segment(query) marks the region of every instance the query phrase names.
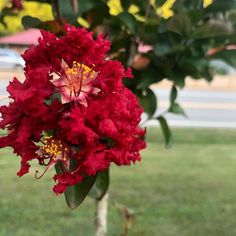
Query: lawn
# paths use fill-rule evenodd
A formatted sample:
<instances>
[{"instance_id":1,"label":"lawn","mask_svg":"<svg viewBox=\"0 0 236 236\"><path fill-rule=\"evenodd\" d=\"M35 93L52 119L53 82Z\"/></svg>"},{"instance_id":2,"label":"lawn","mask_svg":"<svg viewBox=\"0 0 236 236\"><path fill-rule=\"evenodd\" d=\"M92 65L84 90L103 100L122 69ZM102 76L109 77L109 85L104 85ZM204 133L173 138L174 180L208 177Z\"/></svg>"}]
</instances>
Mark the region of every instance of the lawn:
<instances>
[{"instance_id":1,"label":"lawn","mask_svg":"<svg viewBox=\"0 0 236 236\"><path fill-rule=\"evenodd\" d=\"M133 225L129 232L129 236L227 236L236 235L236 150L236 130L177 129L173 130L175 138L171 149L165 149L160 131L156 129L151 129L147 138L149 148L143 152L143 161L131 167L112 167L111 173L112 175L110 195L109 222L109 231L108 236L118 236L122 235L123 219L118 208L125 206L133 210L135 216ZM40 180L34 180L34 172L22 178L16 177L16 172L19 166L19 159L14 157L8 149L0 150L0 188L0 236L93 236L94 228L94 214L95 206L93 201L88 198L81 207L75 210L68 209L62 196L57 198L51 190L53 183L51 179L53 170Z\"/></svg>"}]
</instances>

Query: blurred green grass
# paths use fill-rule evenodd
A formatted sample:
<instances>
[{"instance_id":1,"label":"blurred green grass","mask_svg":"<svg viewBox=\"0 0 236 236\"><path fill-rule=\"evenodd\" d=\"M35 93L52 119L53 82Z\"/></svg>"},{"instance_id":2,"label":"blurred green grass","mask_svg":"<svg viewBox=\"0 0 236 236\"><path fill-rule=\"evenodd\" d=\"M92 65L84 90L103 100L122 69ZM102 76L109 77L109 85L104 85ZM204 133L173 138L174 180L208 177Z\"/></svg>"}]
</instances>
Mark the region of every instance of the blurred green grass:
<instances>
[{"instance_id":1,"label":"blurred green grass","mask_svg":"<svg viewBox=\"0 0 236 236\"><path fill-rule=\"evenodd\" d=\"M112 167L111 174L110 204L109 209L109 236L120 236L122 232L123 222L118 206L123 205L133 210L135 214L134 224L129 233L130 236L206 236L227 236L236 235L236 190L235 186L236 172L236 130L177 129L173 129L174 137L174 144L171 149L165 149L162 136L158 129L152 128L148 132L148 149L143 152L143 161L130 167ZM83 204L75 210L68 209L62 196L56 197L51 190L53 183L51 178L54 173L50 170L41 180L35 180L33 170L27 176L20 178L16 177L16 172L19 166L19 159L11 154L10 149L2 149L0 153L0 236L26 236L30 235L37 236L60 236L71 235L94 236L94 219L95 203L88 197ZM37 166L33 165L36 170Z\"/></svg>"}]
</instances>

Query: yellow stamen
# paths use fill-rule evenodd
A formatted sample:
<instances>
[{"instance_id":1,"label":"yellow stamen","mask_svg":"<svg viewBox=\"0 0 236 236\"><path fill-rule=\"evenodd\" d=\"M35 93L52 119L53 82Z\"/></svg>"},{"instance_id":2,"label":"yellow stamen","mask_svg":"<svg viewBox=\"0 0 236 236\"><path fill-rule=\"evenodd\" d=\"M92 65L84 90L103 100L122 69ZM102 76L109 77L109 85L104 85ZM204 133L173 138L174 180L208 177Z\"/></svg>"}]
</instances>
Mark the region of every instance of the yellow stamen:
<instances>
[{"instance_id":1,"label":"yellow stamen","mask_svg":"<svg viewBox=\"0 0 236 236\"><path fill-rule=\"evenodd\" d=\"M65 146L63 146L62 142L60 140L54 139L54 138L50 136L51 137L45 137L44 140L45 146L43 146L43 152L47 155L51 156L53 160L57 159L61 159L61 157L63 161L65 161L67 160L66 155L65 155L68 150Z\"/></svg>"}]
</instances>

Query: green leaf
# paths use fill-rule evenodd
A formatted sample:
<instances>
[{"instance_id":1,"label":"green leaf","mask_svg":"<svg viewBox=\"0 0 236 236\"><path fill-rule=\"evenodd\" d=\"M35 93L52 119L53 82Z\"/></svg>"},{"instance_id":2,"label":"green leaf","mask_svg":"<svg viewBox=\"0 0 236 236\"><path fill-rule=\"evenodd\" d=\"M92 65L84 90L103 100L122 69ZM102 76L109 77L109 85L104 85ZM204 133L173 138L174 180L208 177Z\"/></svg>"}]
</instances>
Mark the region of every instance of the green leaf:
<instances>
[{"instance_id":1,"label":"green leaf","mask_svg":"<svg viewBox=\"0 0 236 236\"><path fill-rule=\"evenodd\" d=\"M84 16L84 14L89 12L90 14L89 18L90 17L92 22L90 22L93 26L93 27L98 24L102 23L102 21L105 17L109 16L109 9L106 3L102 2L103 1L91 0L65 0L58 0L59 2L59 7L58 12L60 16L66 18L66 19L69 23L76 24L78 16ZM55 9L56 11L56 7L54 7Z\"/></svg>"},{"instance_id":2,"label":"green leaf","mask_svg":"<svg viewBox=\"0 0 236 236\"><path fill-rule=\"evenodd\" d=\"M159 35L158 33L157 35L157 29L160 29L160 26L159 26L156 21L155 23L147 21L147 22L144 23L146 24L142 24L141 27L139 27L138 35L142 40L143 43L148 45L152 45L156 43L158 41Z\"/></svg>"},{"instance_id":3,"label":"green leaf","mask_svg":"<svg viewBox=\"0 0 236 236\"><path fill-rule=\"evenodd\" d=\"M175 2L174 7L173 7L175 11L179 12L179 13L183 12L187 10L190 11L188 10L198 9L196 10L203 9L203 0L178 0L176 1Z\"/></svg>"},{"instance_id":4,"label":"green leaf","mask_svg":"<svg viewBox=\"0 0 236 236\"><path fill-rule=\"evenodd\" d=\"M203 56L199 55L196 57L193 56L188 58L189 57L182 58L182 59L178 61L178 66L185 74L185 76L190 76L195 79L199 79L204 78L209 81L213 80L212 79L211 70L211 66L208 59Z\"/></svg>"},{"instance_id":5,"label":"green leaf","mask_svg":"<svg viewBox=\"0 0 236 236\"><path fill-rule=\"evenodd\" d=\"M157 99L155 95L152 90L148 88L149 89L144 90L140 97L139 98L140 103L144 109L147 114L148 114L149 118L151 118L155 112L157 108Z\"/></svg>"},{"instance_id":6,"label":"green leaf","mask_svg":"<svg viewBox=\"0 0 236 236\"><path fill-rule=\"evenodd\" d=\"M177 97L177 93L178 93L177 89L173 84L170 95L170 100L171 104L174 103Z\"/></svg>"},{"instance_id":7,"label":"green leaf","mask_svg":"<svg viewBox=\"0 0 236 236\"><path fill-rule=\"evenodd\" d=\"M185 79L180 78L178 79L175 78L174 80L175 84L179 86L180 88L184 88L185 84Z\"/></svg>"},{"instance_id":8,"label":"green leaf","mask_svg":"<svg viewBox=\"0 0 236 236\"><path fill-rule=\"evenodd\" d=\"M58 0L58 5L56 4L52 5L54 6L54 12L56 13L57 17L62 18L64 18L68 21L66 22L72 23L72 24L76 22L79 15L79 12L75 10L72 3L71 5L71 1L67 0L68 1L62 0ZM77 3L79 3L79 0L77 0Z\"/></svg>"},{"instance_id":9,"label":"green leaf","mask_svg":"<svg viewBox=\"0 0 236 236\"><path fill-rule=\"evenodd\" d=\"M34 17L28 16L24 16L22 19L22 24L24 27L24 29L34 28L38 28L42 22L40 19Z\"/></svg>"},{"instance_id":10,"label":"green leaf","mask_svg":"<svg viewBox=\"0 0 236 236\"><path fill-rule=\"evenodd\" d=\"M180 114L186 117L186 114L182 108L178 103L174 102L174 104L173 102L168 110L170 112L176 114Z\"/></svg>"},{"instance_id":11,"label":"green leaf","mask_svg":"<svg viewBox=\"0 0 236 236\"><path fill-rule=\"evenodd\" d=\"M234 67L236 67L236 50L222 50L218 52L209 57L211 59L217 59L221 60Z\"/></svg>"},{"instance_id":12,"label":"green leaf","mask_svg":"<svg viewBox=\"0 0 236 236\"><path fill-rule=\"evenodd\" d=\"M170 129L166 120L163 116L158 116L160 117L157 117L158 122L159 121L161 128L162 131L164 136L166 147L170 147L172 139L172 134Z\"/></svg>"},{"instance_id":13,"label":"green leaf","mask_svg":"<svg viewBox=\"0 0 236 236\"><path fill-rule=\"evenodd\" d=\"M136 18L131 14L128 12L123 12L118 15L117 16L120 21L129 29L132 34L136 34L137 32L137 27L138 27Z\"/></svg>"},{"instance_id":14,"label":"green leaf","mask_svg":"<svg viewBox=\"0 0 236 236\"><path fill-rule=\"evenodd\" d=\"M181 114L185 116L186 116L185 112L184 111L179 104L175 102L178 94L178 92L175 86L173 85L171 90L170 97L170 106L168 110L168 112L174 113L177 114Z\"/></svg>"},{"instance_id":15,"label":"green leaf","mask_svg":"<svg viewBox=\"0 0 236 236\"><path fill-rule=\"evenodd\" d=\"M5 8L1 9L0 14L0 23L1 23L3 24L6 29L7 27L7 25L5 21L5 17L8 16L16 16L16 15L12 10L10 7L3 7Z\"/></svg>"},{"instance_id":16,"label":"green leaf","mask_svg":"<svg viewBox=\"0 0 236 236\"><path fill-rule=\"evenodd\" d=\"M120 0L121 4L123 8L123 9L127 11L129 8L131 4L131 1L129 0Z\"/></svg>"},{"instance_id":17,"label":"green leaf","mask_svg":"<svg viewBox=\"0 0 236 236\"><path fill-rule=\"evenodd\" d=\"M235 8L236 7L236 3L235 0L215 0L212 2L214 3L210 5L205 9L205 13L210 14L214 13L215 14L219 13L223 13L230 10Z\"/></svg>"},{"instance_id":18,"label":"green leaf","mask_svg":"<svg viewBox=\"0 0 236 236\"><path fill-rule=\"evenodd\" d=\"M167 0L155 0L155 3L157 7L161 7L166 1Z\"/></svg>"},{"instance_id":19,"label":"green leaf","mask_svg":"<svg viewBox=\"0 0 236 236\"><path fill-rule=\"evenodd\" d=\"M155 55L159 56L160 57L164 56L172 51L173 48L167 43L165 42L161 43L157 43L155 46L154 51Z\"/></svg>"},{"instance_id":20,"label":"green leaf","mask_svg":"<svg viewBox=\"0 0 236 236\"><path fill-rule=\"evenodd\" d=\"M229 35L232 33L232 30L230 25L222 21L218 21L214 20L214 21L209 22L199 26L199 27L195 28L197 29L193 32L192 37L192 38L196 40L199 39L204 39L218 37L222 36Z\"/></svg>"},{"instance_id":21,"label":"green leaf","mask_svg":"<svg viewBox=\"0 0 236 236\"><path fill-rule=\"evenodd\" d=\"M120 35L119 38L117 34L115 34L112 41L111 50L110 52L115 53L113 52L118 53L116 52L120 50L121 49L126 48L130 45L131 41L131 39L130 35ZM120 29L119 30L120 32Z\"/></svg>"},{"instance_id":22,"label":"green leaf","mask_svg":"<svg viewBox=\"0 0 236 236\"><path fill-rule=\"evenodd\" d=\"M133 4L137 5L140 9L140 11L144 13L145 14L146 14L147 6L147 1L141 0L132 0L132 4Z\"/></svg>"},{"instance_id":23,"label":"green leaf","mask_svg":"<svg viewBox=\"0 0 236 236\"><path fill-rule=\"evenodd\" d=\"M202 9L198 9L194 8L194 9L189 11L188 14L189 18L190 17L192 24L193 25L195 25L199 23L199 21L201 21L204 17L204 10Z\"/></svg>"},{"instance_id":24,"label":"green leaf","mask_svg":"<svg viewBox=\"0 0 236 236\"><path fill-rule=\"evenodd\" d=\"M92 188L89 193L90 194L88 195L97 200L101 200L106 193L107 193L109 186L110 179L109 176L109 169L108 169L103 172L98 172L96 180Z\"/></svg>"},{"instance_id":25,"label":"green leaf","mask_svg":"<svg viewBox=\"0 0 236 236\"><path fill-rule=\"evenodd\" d=\"M101 3L101 1L95 0L78 0L79 8L79 14L80 16L85 13L95 8L95 7Z\"/></svg>"},{"instance_id":26,"label":"green leaf","mask_svg":"<svg viewBox=\"0 0 236 236\"><path fill-rule=\"evenodd\" d=\"M171 17L167 25L168 30L176 33L180 35L181 36L186 36L190 35L192 26L190 17L186 14L182 13L183 14L178 14Z\"/></svg>"},{"instance_id":27,"label":"green leaf","mask_svg":"<svg viewBox=\"0 0 236 236\"><path fill-rule=\"evenodd\" d=\"M149 65L148 67L141 72L141 75L137 84L137 88L140 89L147 89L151 84L159 82L163 79L162 74L158 72L157 68L153 65Z\"/></svg>"},{"instance_id":28,"label":"green leaf","mask_svg":"<svg viewBox=\"0 0 236 236\"><path fill-rule=\"evenodd\" d=\"M95 181L97 176L95 175L93 176L86 176L81 183L68 187L65 193L65 198L68 206L72 209L76 208L77 207L81 204L88 194L93 185ZM62 171L59 162L55 167L57 173L62 173ZM71 161L70 170L74 170L75 166L75 164L72 159Z\"/></svg>"},{"instance_id":29,"label":"green leaf","mask_svg":"<svg viewBox=\"0 0 236 236\"><path fill-rule=\"evenodd\" d=\"M107 4L103 2L99 1L98 1L96 5L94 3L94 6L91 5L91 6L93 8L85 13L89 13L89 22L91 26L91 28L95 27L95 26L103 24L104 19L108 19L110 17L109 8Z\"/></svg>"}]
</instances>

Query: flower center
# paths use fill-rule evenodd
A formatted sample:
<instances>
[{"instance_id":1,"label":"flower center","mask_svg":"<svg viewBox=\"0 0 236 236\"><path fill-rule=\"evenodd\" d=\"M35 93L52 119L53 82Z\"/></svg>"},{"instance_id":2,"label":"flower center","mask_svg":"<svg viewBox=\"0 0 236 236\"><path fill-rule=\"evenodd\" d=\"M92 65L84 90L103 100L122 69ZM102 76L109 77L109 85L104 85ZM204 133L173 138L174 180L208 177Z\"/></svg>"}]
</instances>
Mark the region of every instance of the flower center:
<instances>
[{"instance_id":1,"label":"flower center","mask_svg":"<svg viewBox=\"0 0 236 236\"><path fill-rule=\"evenodd\" d=\"M52 73L54 76L53 81L54 79L53 84L58 88L61 95L61 101L63 104L68 103L72 101L74 101L81 104L85 106L87 106L87 97L91 94L96 94L102 90L98 89L100 88L94 87L92 82L96 79L99 73L94 70L95 65L92 65L92 67L90 67L82 63L75 61L73 63L71 68L64 60L62 60L61 65L63 71L64 72L59 74L53 73Z\"/></svg>"},{"instance_id":2,"label":"flower center","mask_svg":"<svg viewBox=\"0 0 236 236\"><path fill-rule=\"evenodd\" d=\"M78 96L84 85L88 85L90 81L91 81L96 78L97 74L94 70L87 66L78 62L74 61L73 64L74 65L70 68L67 64L65 70L65 71L67 83L66 85L70 92L70 94L75 94L73 95Z\"/></svg>"},{"instance_id":3,"label":"flower center","mask_svg":"<svg viewBox=\"0 0 236 236\"><path fill-rule=\"evenodd\" d=\"M44 144L45 144L42 148L43 154L50 157L54 160L61 160L66 161L67 159L66 155L65 155L68 151L68 149L62 144L61 140L54 139L54 138L50 136L51 137L45 137L43 140Z\"/></svg>"},{"instance_id":4,"label":"flower center","mask_svg":"<svg viewBox=\"0 0 236 236\"><path fill-rule=\"evenodd\" d=\"M57 162L58 161L63 161L64 165L68 162L68 148L64 146L61 140L56 139L51 136L49 136L43 138L42 143L45 145L41 147L40 148L37 153L39 157L40 164L48 167L43 171L44 172L40 175L38 175L39 171L37 169L35 172L35 178L38 179L39 179L44 176L44 175L50 167L55 165ZM49 160L48 161L46 164L45 160ZM66 168L66 166L63 167Z\"/></svg>"}]
</instances>

